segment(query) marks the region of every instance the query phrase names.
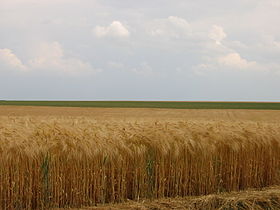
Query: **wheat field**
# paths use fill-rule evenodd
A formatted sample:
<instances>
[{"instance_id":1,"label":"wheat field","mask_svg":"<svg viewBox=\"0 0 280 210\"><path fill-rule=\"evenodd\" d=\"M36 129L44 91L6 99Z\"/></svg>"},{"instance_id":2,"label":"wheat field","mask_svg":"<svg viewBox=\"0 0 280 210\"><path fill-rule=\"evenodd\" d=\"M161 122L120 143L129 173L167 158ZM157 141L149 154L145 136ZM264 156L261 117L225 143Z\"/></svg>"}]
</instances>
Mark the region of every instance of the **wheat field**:
<instances>
[{"instance_id":1,"label":"wheat field","mask_svg":"<svg viewBox=\"0 0 280 210\"><path fill-rule=\"evenodd\" d=\"M103 115L107 113L107 116L102 118L102 114L95 109L85 114L76 114L72 116L58 111L54 108L44 112L37 112L31 108L21 108L22 115L17 107L0 111L0 209L34 209L91 206L102 203L110 203L126 201L127 199L138 200L145 198L155 198L185 196L194 196L242 190L250 188L260 189L266 186L280 185L280 124L276 119L266 120L267 115L260 120L260 115L257 111L253 120L247 112L248 119L243 119L245 114L239 116L237 111L219 115L216 113L214 120L208 119L203 119L204 115L200 112L196 115L177 113L157 114L155 109L154 119L151 112L145 115L145 110L137 111L138 119L132 111L119 110L117 114L109 114L103 108Z\"/></svg>"}]
</instances>

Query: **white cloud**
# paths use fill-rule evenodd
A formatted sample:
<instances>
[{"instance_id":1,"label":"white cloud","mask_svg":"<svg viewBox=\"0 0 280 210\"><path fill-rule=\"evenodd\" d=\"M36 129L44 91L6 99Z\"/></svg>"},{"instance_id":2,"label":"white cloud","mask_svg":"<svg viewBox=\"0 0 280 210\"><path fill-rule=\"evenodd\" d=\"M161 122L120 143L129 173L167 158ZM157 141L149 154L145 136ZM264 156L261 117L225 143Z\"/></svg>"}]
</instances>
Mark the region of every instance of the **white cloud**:
<instances>
[{"instance_id":1,"label":"white cloud","mask_svg":"<svg viewBox=\"0 0 280 210\"><path fill-rule=\"evenodd\" d=\"M132 69L132 73L133 72L140 75L145 76L151 76L155 74L155 71L154 73L152 68L148 63L144 62L145 63L142 63L139 67L135 68Z\"/></svg>"},{"instance_id":2,"label":"white cloud","mask_svg":"<svg viewBox=\"0 0 280 210\"><path fill-rule=\"evenodd\" d=\"M107 63L107 66L112 69L122 70L126 67L125 66L124 64L120 62L111 61Z\"/></svg>"},{"instance_id":3,"label":"white cloud","mask_svg":"<svg viewBox=\"0 0 280 210\"><path fill-rule=\"evenodd\" d=\"M264 0L266 1L261 1L259 2L259 6L267 6L265 7L272 8L270 7L275 8L280 7L280 3L279 0Z\"/></svg>"},{"instance_id":4,"label":"white cloud","mask_svg":"<svg viewBox=\"0 0 280 210\"><path fill-rule=\"evenodd\" d=\"M273 42L273 43L275 47L278 47L276 48L280 49L280 42L276 41Z\"/></svg>"},{"instance_id":5,"label":"white cloud","mask_svg":"<svg viewBox=\"0 0 280 210\"><path fill-rule=\"evenodd\" d=\"M74 57L65 56L64 51L61 45L57 42L53 42L49 43L41 43L38 49L35 53L36 54L33 59L28 60L25 64L9 49L0 49L0 66L5 69L11 69L19 71L27 71L32 72L30 71L44 70L52 72L56 71L57 72L72 74L86 73L93 73L101 71L100 69L94 69L90 64L79 59Z\"/></svg>"},{"instance_id":6,"label":"white cloud","mask_svg":"<svg viewBox=\"0 0 280 210\"><path fill-rule=\"evenodd\" d=\"M23 70L23 71L27 70L27 68L22 62L12 51L12 50L6 48L4 49L0 49L0 64L4 65L6 68L10 68L18 70Z\"/></svg>"},{"instance_id":7,"label":"white cloud","mask_svg":"<svg viewBox=\"0 0 280 210\"><path fill-rule=\"evenodd\" d=\"M240 56L239 54L235 52L236 53L231 53L224 56L222 56L218 58L218 62L220 65L229 67L237 69L244 69L257 68L257 63L254 61L248 61Z\"/></svg>"},{"instance_id":8,"label":"white cloud","mask_svg":"<svg viewBox=\"0 0 280 210\"><path fill-rule=\"evenodd\" d=\"M255 61L248 61L247 59L243 58L242 58L240 54L236 52L232 52L223 55L207 57L205 59L206 62L193 66L192 69L194 73L200 76L205 76L211 73L211 72L224 71L230 71L241 72L241 70L244 72L266 72L271 71L271 72L275 71L275 65L267 64L262 64L258 63Z\"/></svg>"},{"instance_id":9,"label":"white cloud","mask_svg":"<svg viewBox=\"0 0 280 210\"><path fill-rule=\"evenodd\" d=\"M97 26L93 29L93 33L98 37L100 38L103 37L113 37L122 38L126 38L130 36L130 33L126 27L119 21L113 21L110 25L106 27L107 26Z\"/></svg>"},{"instance_id":10,"label":"white cloud","mask_svg":"<svg viewBox=\"0 0 280 210\"><path fill-rule=\"evenodd\" d=\"M149 34L156 37L160 36L162 37L173 38L188 37L192 32L191 26L185 19L175 16L169 16L168 18L162 19L158 19L153 21L149 24L148 25L148 30L147 28L148 34Z\"/></svg>"},{"instance_id":11,"label":"white cloud","mask_svg":"<svg viewBox=\"0 0 280 210\"><path fill-rule=\"evenodd\" d=\"M221 44L221 41L227 37L227 35L224 31L222 27L217 25L213 25L211 31L209 33L209 38L215 41L217 45L218 44Z\"/></svg>"},{"instance_id":12,"label":"white cloud","mask_svg":"<svg viewBox=\"0 0 280 210\"><path fill-rule=\"evenodd\" d=\"M187 31L190 31L190 25L185 19L175 16L169 16L168 19L168 21L177 27Z\"/></svg>"},{"instance_id":13,"label":"white cloud","mask_svg":"<svg viewBox=\"0 0 280 210\"><path fill-rule=\"evenodd\" d=\"M93 69L91 65L90 64L79 59L78 58L70 57L64 55L64 51L61 45L57 42L53 42L51 43L42 43L39 48L37 54L37 56L33 59L29 61L29 65L31 69L36 70L42 69L43 70L57 71L66 73L75 74L88 72L89 73L93 73L100 70Z\"/></svg>"},{"instance_id":14,"label":"white cloud","mask_svg":"<svg viewBox=\"0 0 280 210\"><path fill-rule=\"evenodd\" d=\"M233 72L251 72L258 73L264 75L275 75L279 76L280 74L280 67L279 63L263 63L255 61L250 61L242 57L239 53L235 52L231 53L228 53L228 54L216 57L212 57L205 58L206 62L196 65L195 64L192 68L194 74L201 76L206 76L214 72L230 71Z\"/></svg>"},{"instance_id":15,"label":"white cloud","mask_svg":"<svg viewBox=\"0 0 280 210\"><path fill-rule=\"evenodd\" d=\"M201 76L205 76L210 72L214 69L213 68L212 64L197 64L199 65L195 65L193 68L194 75L195 74Z\"/></svg>"},{"instance_id":16,"label":"white cloud","mask_svg":"<svg viewBox=\"0 0 280 210\"><path fill-rule=\"evenodd\" d=\"M265 57L269 59L270 56L274 54L275 55L279 55L280 51L280 43L274 36L268 35L264 35L261 40L257 43L255 45L251 46L250 50L253 52L259 52L263 59Z\"/></svg>"},{"instance_id":17,"label":"white cloud","mask_svg":"<svg viewBox=\"0 0 280 210\"><path fill-rule=\"evenodd\" d=\"M231 53L229 53L225 55L219 56L217 57L207 58L207 62L193 66L193 69L192 67L194 73L200 76L204 76L211 73L211 72L224 71L230 71L241 72L240 69L243 72L276 73L279 69L279 65L274 63L259 63L255 61L249 61L246 59L241 57L239 53L235 52Z\"/></svg>"}]
</instances>

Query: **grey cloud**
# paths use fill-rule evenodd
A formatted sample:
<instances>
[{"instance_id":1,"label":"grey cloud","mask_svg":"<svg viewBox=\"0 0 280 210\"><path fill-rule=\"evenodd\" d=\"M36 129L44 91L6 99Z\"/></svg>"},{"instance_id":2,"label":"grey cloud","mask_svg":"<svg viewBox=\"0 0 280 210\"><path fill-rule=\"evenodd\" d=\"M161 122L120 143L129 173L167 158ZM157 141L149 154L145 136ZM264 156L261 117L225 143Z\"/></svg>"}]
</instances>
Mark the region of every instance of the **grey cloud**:
<instances>
[{"instance_id":1,"label":"grey cloud","mask_svg":"<svg viewBox=\"0 0 280 210\"><path fill-rule=\"evenodd\" d=\"M279 77L280 29L278 25L280 17L279 0L239 0L230 2L222 0L205 1L159 0L152 1L106 0L60 0L54 1L16 0L0 1L0 48L2 52L0 56L0 88L7 90L0 93L0 97L22 99L122 99L206 100L272 100L280 98L278 89L280 88ZM41 43L47 43L43 52ZM25 68L29 71L16 71ZM72 77L66 76L75 72ZM88 72L96 72L89 76Z\"/></svg>"}]
</instances>

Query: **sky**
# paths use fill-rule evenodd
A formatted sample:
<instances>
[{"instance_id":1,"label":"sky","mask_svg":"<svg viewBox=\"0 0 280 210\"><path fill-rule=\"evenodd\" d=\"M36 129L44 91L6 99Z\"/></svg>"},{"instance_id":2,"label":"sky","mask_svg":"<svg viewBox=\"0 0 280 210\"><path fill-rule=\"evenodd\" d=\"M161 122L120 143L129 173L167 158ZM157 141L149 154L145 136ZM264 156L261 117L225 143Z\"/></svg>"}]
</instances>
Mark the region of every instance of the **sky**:
<instances>
[{"instance_id":1,"label":"sky","mask_svg":"<svg viewBox=\"0 0 280 210\"><path fill-rule=\"evenodd\" d=\"M154 100L213 101L280 101L280 0L237 0L233 1L215 0L208 1L204 0L144 0L140 1L120 0L0 0L0 100Z\"/></svg>"}]
</instances>

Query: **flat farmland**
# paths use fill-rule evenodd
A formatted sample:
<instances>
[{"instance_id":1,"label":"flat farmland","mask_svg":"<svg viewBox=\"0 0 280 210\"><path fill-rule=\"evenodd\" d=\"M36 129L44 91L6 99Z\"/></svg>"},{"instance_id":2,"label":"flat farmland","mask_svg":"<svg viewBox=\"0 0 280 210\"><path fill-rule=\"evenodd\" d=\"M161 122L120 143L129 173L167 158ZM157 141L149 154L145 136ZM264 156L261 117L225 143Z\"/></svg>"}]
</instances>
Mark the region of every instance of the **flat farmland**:
<instances>
[{"instance_id":1,"label":"flat farmland","mask_svg":"<svg viewBox=\"0 0 280 210\"><path fill-rule=\"evenodd\" d=\"M177 109L242 109L265 110L280 110L280 102L215 102L193 101L0 101L0 105L26 106L43 106L66 107L87 107L110 108L154 108Z\"/></svg>"},{"instance_id":2,"label":"flat farmland","mask_svg":"<svg viewBox=\"0 0 280 210\"><path fill-rule=\"evenodd\" d=\"M231 120L239 121L240 120L260 122L280 122L280 110L254 110L218 109L179 109L145 108L108 108L68 107L24 106L0 106L0 116L19 116L42 117L87 117L98 120L127 120L131 121L160 120Z\"/></svg>"},{"instance_id":3,"label":"flat farmland","mask_svg":"<svg viewBox=\"0 0 280 210\"><path fill-rule=\"evenodd\" d=\"M199 209L232 208L257 209L263 207L273 209L279 206L280 196L279 190L280 180L280 110L215 109L174 109L152 108L115 108L81 107L16 106L15 106L1 105L0 113L0 209L84 208L97 205L105 209L120 208L133 209L137 207L147 209L151 206L162 208L167 206L193 209L195 205ZM114 203L121 203L130 201L126 204L108 205Z\"/></svg>"}]
</instances>

